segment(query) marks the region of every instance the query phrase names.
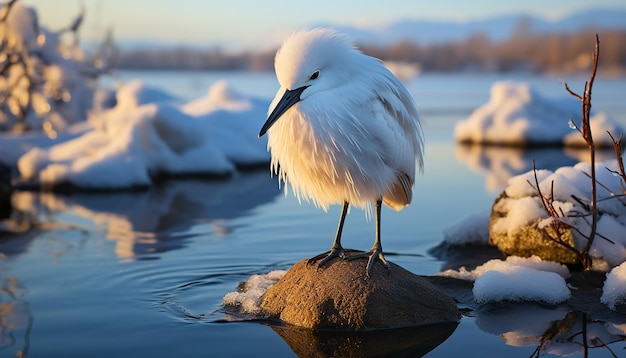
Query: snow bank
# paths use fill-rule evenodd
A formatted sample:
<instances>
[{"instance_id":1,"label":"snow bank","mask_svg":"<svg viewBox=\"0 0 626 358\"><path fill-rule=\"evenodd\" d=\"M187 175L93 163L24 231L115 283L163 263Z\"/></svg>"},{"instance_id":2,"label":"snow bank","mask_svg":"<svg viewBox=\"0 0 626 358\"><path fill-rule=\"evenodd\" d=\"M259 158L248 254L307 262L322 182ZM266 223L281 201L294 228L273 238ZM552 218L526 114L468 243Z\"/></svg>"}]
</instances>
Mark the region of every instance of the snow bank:
<instances>
[{"instance_id":1,"label":"snow bank","mask_svg":"<svg viewBox=\"0 0 626 358\"><path fill-rule=\"evenodd\" d=\"M231 174L240 166L256 165L269 162L265 139L257 139L257 133L265 118L269 102L261 100L245 98L233 92L226 83L215 83L206 97L187 103L179 104L176 99L164 92L146 87L141 81L134 81L120 87L117 92L115 107L95 115L91 120L93 128L81 136L47 148L34 148L22 156L17 163L21 179L45 185L71 184L77 187L95 189L116 189L151 185L154 177L161 174L175 175L196 174L224 176Z\"/></svg>"},{"instance_id":2,"label":"snow bank","mask_svg":"<svg viewBox=\"0 0 626 358\"><path fill-rule=\"evenodd\" d=\"M607 304L611 310L615 310L617 304L626 304L626 263L622 263L622 264L614 268L607 276L603 289L603 293L601 297L601 302Z\"/></svg>"},{"instance_id":3,"label":"snow bank","mask_svg":"<svg viewBox=\"0 0 626 358\"><path fill-rule=\"evenodd\" d=\"M617 170L617 160L596 164L596 180L602 184L597 186L597 206L599 217L596 237L591 248L590 253L595 262L605 261L610 267L618 265L626 260L626 205L624 198L615 197L614 193L621 193L621 181L606 169ZM573 166L562 167L554 171L546 170L537 170L536 174L541 192L545 195L553 194L553 206L564 216L560 220L577 228L581 232L575 231L574 236L577 243L581 248L587 241L580 233L590 233L590 219L579 214L589 212L574 197L588 203L591 196L591 182L588 174L591 168L588 163L579 163ZM535 188L535 173L531 171L511 178L505 190L507 197L498 202L500 212L508 212L507 216L496 219L492 225L492 230L502 233L513 232L521 226L540 220L539 226L548 225L553 219L544 208Z\"/></svg>"},{"instance_id":4,"label":"snow bank","mask_svg":"<svg viewBox=\"0 0 626 358\"><path fill-rule=\"evenodd\" d=\"M470 244L487 245L489 242L489 233L488 228L489 226L490 214L489 210L484 212L472 214L462 219L448 227L444 230L444 243L451 245L461 245Z\"/></svg>"},{"instance_id":5,"label":"snow bank","mask_svg":"<svg viewBox=\"0 0 626 358\"><path fill-rule=\"evenodd\" d=\"M231 292L225 295L223 299L224 306L229 306L244 314L257 314L261 312L260 304L262 295L287 273L283 270L275 270L263 275L252 275L242 286L240 291L235 292Z\"/></svg>"},{"instance_id":6,"label":"snow bank","mask_svg":"<svg viewBox=\"0 0 626 358\"><path fill-rule=\"evenodd\" d=\"M524 258L511 256L504 260L491 260L471 271L466 270L463 266L460 270L448 270L437 274L442 276L474 281L473 293L477 303L488 303L506 300L513 301L539 301L554 304L567 300L571 294L564 279L569 277L569 271L565 266L557 263L544 261L537 257Z\"/></svg>"},{"instance_id":7,"label":"snow bank","mask_svg":"<svg viewBox=\"0 0 626 358\"><path fill-rule=\"evenodd\" d=\"M527 83L518 83L507 81L493 83L491 90L491 96L488 102L474 111L467 119L458 123L455 128L455 138L457 142L520 146L549 145L584 146L583 140L578 132L569 127L570 118L579 126L581 121L581 102L568 94L564 98L552 99L543 97ZM591 124L592 130L595 135L594 142L599 146L612 146L612 142L606 132L621 133L619 126L605 114L600 113L591 117Z\"/></svg>"}]
</instances>

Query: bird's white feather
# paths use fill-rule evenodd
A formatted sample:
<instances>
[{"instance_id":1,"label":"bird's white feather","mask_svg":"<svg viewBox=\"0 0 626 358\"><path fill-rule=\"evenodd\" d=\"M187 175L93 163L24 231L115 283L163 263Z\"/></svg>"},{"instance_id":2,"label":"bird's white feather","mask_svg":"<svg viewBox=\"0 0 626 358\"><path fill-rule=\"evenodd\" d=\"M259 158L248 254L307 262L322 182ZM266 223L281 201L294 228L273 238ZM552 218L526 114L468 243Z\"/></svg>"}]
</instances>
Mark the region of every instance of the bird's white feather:
<instances>
[{"instance_id":1,"label":"bird's white feather","mask_svg":"<svg viewBox=\"0 0 626 358\"><path fill-rule=\"evenodd\" d=\"M398 210L411 202L411 192L417 166L421 170L423 163L423 138L418 113L412 98L402 83L377 60L356 50L349 39L327 28L297 33L286 41L277 54L275 62L277 76L281 85L276 97L270 106L270 112L275 108L285 91L309 85L302 93L301 100L285 112L268 131L268 148L272 154L272 168L282 181L288 183L298 198L310 199L317 205L325 209L331 204L346 202L359 207L367 207L372 201L383 198L386 205ZM309 75L319 70L319 78L312 80Z\"/></svg>"}]
</instances>

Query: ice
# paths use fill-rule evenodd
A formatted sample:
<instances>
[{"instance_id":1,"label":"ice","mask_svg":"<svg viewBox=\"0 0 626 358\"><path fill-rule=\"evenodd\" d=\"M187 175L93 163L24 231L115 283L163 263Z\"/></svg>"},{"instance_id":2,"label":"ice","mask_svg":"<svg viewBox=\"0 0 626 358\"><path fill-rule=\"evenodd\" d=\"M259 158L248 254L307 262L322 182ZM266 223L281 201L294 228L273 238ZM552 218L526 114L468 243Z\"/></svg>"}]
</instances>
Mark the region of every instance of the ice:
<instances>
[{"instance_id":1,"label":"ice","mask_svg":"<svg viewBox=\"0 0 626 358\"><path fill-rule=\"evenodd\" d=\"M626 303L626 263L622 263L622 264L612 269L612 271L608 274L603 288L603 292L601 298L601 302L608 305L609 309L615 310L617 305Z\"/></svg>"},{"instance_id":2,"label":"ice","mask_svg":"<svg viewBox=\"0 0 626 358\"><path fill-rule=\"evenodd\" d=\"M506 145L559 144L570 146L584 146L585 142L578 131L570 129L572 124L581 122L581 105L579 100L567 94L562 98L546 98L528 84L509 81L501 81L493 84L491 90L491 98L487 103L477 109L465 120L457 123L455 130L455 139L459 142L482 143ZM592 131L596 134L594 140L597 145L613 146L607 131L618 133L622 131L617 123L604 113L591 114L590 123Z\"/></svg>"},{"instance_id":3,"label":"ice","mask_svg":"<svg viewBox=\"0 0 626 358\"><path fill-rule=\"evenodd\" d=\"M578 127L571 118L568 123L568 126L572 129L576 129L577 131Z\"/></svg>"}]
</instances>

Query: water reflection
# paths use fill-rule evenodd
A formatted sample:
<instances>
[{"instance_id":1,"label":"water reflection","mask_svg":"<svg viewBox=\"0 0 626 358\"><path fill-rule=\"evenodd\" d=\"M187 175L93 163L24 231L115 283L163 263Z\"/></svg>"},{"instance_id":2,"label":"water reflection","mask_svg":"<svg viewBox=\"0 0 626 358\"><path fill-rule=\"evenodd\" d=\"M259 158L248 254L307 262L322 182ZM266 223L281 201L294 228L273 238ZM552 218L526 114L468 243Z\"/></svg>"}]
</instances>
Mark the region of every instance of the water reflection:
<instances>
[{"instance_id":1,"label":"water reflection","mask_svg":"<svg viewBox=\"0 0 626 358\"><path fill-rule=\"evenodd\" d=\"M228 180L201 180L197 179L171 180L149 190L140 192L87 193L75 193L68 195L61 195L52 193L24 192L16 192L14 204L18 212L26 212L41 216L52 214L74 215L88 220L103 230L105 238L116 241L115 254L123 260L133 260L138 257L181 248L186 245L186 238L199 235L224 235L232 230L231 220L245 215L258 206L271 201L280 193L275 180L270 177L266 170L240 174Z\"/></svg>"},{"instance_id":2,"label":"water reflection","mask_svg":"<svg viewBox=\"0 0 626 358\"><path fill-rule=\"evenodd\" d=\"M549 308L533 304L521 304L507 304L485 312L478 312L477 326L484 331L499 336L507 345L521 347L526 346L537 347L531 357L538 357L545 353L558 356L568 356L581 353L588 357L591 349L603 349L611 351L621 351L625 348L614 344L626 341L626 320L617 318L613 321L592 319L587 313L580 311L571 311L563 307Z\"/></svg>"},{"instance_id":3,"label":"water reflection","mask_svg":"<svg viewBox=\"0 0 626 358\"><path fill-rule=\"evenodd\" d=\"M604 274L599 272L588 273L574 271L567 282L572 294L571 298L559 305L555 306L532 302L504 302L480 305L476 303L472 292L473 282L437 276L428 277L429 281L443 289L454 298L467 315L475 317L477 327L484 332L497 336L510 346L519 347L535 347L535 351L531 357L538 357L544 354L566 356L583 353L586 358L591 349L623 352L626 347L626 306L619 307L617 312L609 310L606 305L600 303L601 290L604 280ZM431 250L443 263L444 268L458 268L466 265L470 269L487 261L490 255L478 254L482 247L478 245L461 245L451 246L439 245ZM490 246L482 246L483 250L492 251Z\"/></svg>"},{"instance_id":4,"label":"water reflection","mask_svg":"<svg viewBox=\"0 0 626 358\"><path fill-rule=\"evenodd\" d=\"M589 162L589 155L587 150L582 148L546 148L528 149L515 147L487 146L472 144L456 144L455 149L455 156L458 161L464 163L474 171L486 173L486 188L490 191L500 191L505 187L509 178L526 172L532 169L532 162L534 158L537 168L552 170L565 166L572 166L581 161ZM613 151L608 149L596 150L596 161L599 162L616 158Z\"/></svg>"},{"instance_id":5,"label":"water reflection","mask_svg":"<svg viewBox=\"0 0 626 358\"><path fill-rule=\"evenodd\" d=\"M330 331L319 331L303 328L288 326L271 326L274 331L285 341L296 355L300 357L420 357L426 354L445 341L454 331L457 327L457 323L448 323L407 328L358 332Z\"/></svg>"},{"instance_id":6,"label":"water reflection","mask_svg":"<svg viewBox=\"0 0 626 358\"><path fill-rule=\"evenodd\" d=\"M27 291L15 276L6 276L0 273L0 351L5 352L9 352L7 356L24 357L28 356L30 344L30 333L33 323L33 317L30 310L29 303L23 299Z\"/></svg>"}]
</instances>

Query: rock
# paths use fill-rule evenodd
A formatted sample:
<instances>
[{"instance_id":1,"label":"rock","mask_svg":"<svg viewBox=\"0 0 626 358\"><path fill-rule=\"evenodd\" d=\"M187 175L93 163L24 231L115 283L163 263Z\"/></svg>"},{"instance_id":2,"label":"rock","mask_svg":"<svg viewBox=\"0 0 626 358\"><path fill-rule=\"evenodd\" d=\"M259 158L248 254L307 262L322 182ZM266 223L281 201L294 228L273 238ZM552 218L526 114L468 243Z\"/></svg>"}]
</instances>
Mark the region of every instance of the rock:
<instances>
[{"instance_id":1,"label":"rock","mask_svg":"<svg viewBox=\"0 0 626 358\"><path fill-rule=\"evenodd\" d=\"M360 330L412 327L429 324L459 321L461 316L454 300L443 291L424 279L390 262L390 267L388 271L378 262L374 264L369 279L366 275L366 260L362 259L351 261L334 259L319 269L316 264L307 265L307 260L299 261L284 276L264 294L261 304L262 311L269 317L278 319L285 323L306 328L321 329ZM349 256L353 251L345 251Z\"/></svg>"},{"instance_id":2,"label":"rock","mask_svg":"<svg viewBox=\"0 0 626 358\"><path fill-rule=\"evenodd\" d=\"M497 222L509 214L503 210L506 205L497 205L504 200L509 200L505 191L493 203L489 225L489 240L490 244L495 246L502 252L508 255L512 255L524 257L537 256L544 260L553 261L568 264L576 264L580 263L576 255L570 250L550 239L548 239L542 230L538 229L537 225L542 219L538 219L526 225L522 225L512 232L503 232L493 229ZM561 229L561 238L567 244L573 247L577 247L572 231L568 229ZM543 229L552 237L556 237L554 229L549 225Z\"/></svg>"}]
</instances>

